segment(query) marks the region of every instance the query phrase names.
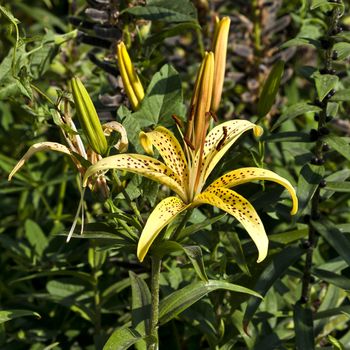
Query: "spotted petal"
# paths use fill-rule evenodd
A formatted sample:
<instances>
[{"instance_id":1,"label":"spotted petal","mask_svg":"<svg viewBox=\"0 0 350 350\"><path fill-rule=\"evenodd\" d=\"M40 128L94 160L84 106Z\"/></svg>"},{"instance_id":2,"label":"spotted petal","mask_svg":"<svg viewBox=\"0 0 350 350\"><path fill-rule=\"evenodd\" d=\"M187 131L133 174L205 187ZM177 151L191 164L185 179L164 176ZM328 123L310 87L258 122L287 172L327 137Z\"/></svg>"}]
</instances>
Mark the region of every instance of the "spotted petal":
<instances>
[{"instance_id":1,"label":"spotted petal","mask_svg":"<svg viewBox=\"0 0 350 350\"><path fill-rule=\"evenodd\" d=\"M197 196L192 204L195 206L202 204L210 204L223 210L235 217L243 226L245 228L257 247L259 253L257 262L264 260L267 254L268 246L268 239L263 225L260 218L251 204L243 197L234 191L226 188L216 187L207 190Z\"/></svg>"},{"instance_id":2,"label":"spotted petal","mask_svg":"<svg viewBox=\"0 0 350 350\"><path fill-rule=\"evenodd\" d=\"M124 170L141 175L150 179L166 185L184 199L184 190L181 185L181 182L177 174L176 174L168 167L163 163L151 157L143 155L133 154L119 154L101 159L95 164L89 167L83 179L83 186L86 186L88 178L97 173L111 169Z\"/></svg>"},{"instance_id":3,"label":"spotted petal","mask_svg":"<svg viewBox=\"0 0 350 350\"><path fill-rule=\"evenodd\" d=\"M53 142L40 142L42 143L37 143L31 146L28 150L18 162L11 172L8 177L9 182L12 178L15 173L19 171L20 168L24 165L26 161L30 158L36 153L41 151L48 150L54 151L66 154L72 156L72 154L69 149L65 146L61 144Z\"/></svg>"},{"instance_id":4,"label":"spotted petal","mask_svg":"<svg viewBox=\"0 0 350 350\"><path fill-rule=\"evenodd\" d=\"M202 172L202 183L204 183L211 172L216 165L224 155L227 151L234 143L244 132L248 130L253 129L255 135L259 137L262 133L262 128L246 120L232 120L221 124L212 129L207 136L205 140L204 148L203 153L203 162L204 164Z\"/></svg>"},{"instance_id":5,"label":"spotted petal","mask_svg":"<svg viewBox=\"0 0 350 350\"><path fill-rule=\"evenodd\" d=\"M167 129L163 127L159 126L155 130L146 133L147 138L151 141L152 145L156 148L163 159L165 163L171 170L178 175L181 180L183 186L188 180L188 168L187 161L185 157L184 153L180 144L172 132Z\"/></svg>"},{"instance_id":6,"label":"spotted petal","mask_svg":"<svg viewBox=\"0 0 350 350\"><path fill-rule=\"evenodd\" d=\"M288 180L287 180L273 172L268 170L254 167L248 167L246 168L242 168L232 171L231 171L220 177L211 184L207 189L212 189L218 187L223 187L228 188L232 187L249 182L259 180L266 180L275 182L285 187L288 191L292 197L293 205L291 212L292 215L295 215L298 209L298 200L294 189Z\"/></svg>"},{"instance_id":7,"label":"spotted petal","mask_svg":"<svg viewBox=\"0 0 350 350\"><path fill-rule=\"evenodd\" d=\"M142 232L138 243L137 252L138 259L142 262L149 249L151 245L163 228L173 220L174 220L176 216L190 206L186 204L181 200L177 197L168 197L162 201L158 204L150 215Z\"/></svg>"}]
</instances>

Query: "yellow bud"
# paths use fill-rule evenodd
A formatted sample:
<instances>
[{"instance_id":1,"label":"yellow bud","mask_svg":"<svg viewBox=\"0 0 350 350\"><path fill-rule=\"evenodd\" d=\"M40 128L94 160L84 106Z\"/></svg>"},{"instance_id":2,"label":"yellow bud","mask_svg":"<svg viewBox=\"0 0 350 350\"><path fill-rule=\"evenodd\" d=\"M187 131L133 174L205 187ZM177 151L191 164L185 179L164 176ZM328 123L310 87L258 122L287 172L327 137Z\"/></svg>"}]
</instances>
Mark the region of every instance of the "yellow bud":
<instances>
[{"instance_id":1,"label":"yellow bud","mask_svg":"<svg viewBox=\"0 0 350 350\"><path fill-rule=\"evenodd\" d=\"M135 70L134 66L132 62L125 46L123 42L120 42L117 46L117 52L118 64L124 87L125 91L134 110L136 110L139 106L144 97L144 90L140 80Z\"/></svg>"},{"instance_id":2,"label":"yellow bud","mask_svg":"<svg viewBox=\"0 0 350 350\"><path fill-rule=\"evenodd\" d=\"M264 131L262 127L258 125L255 125L253 129L253 133L255 137L259 137L262 136L262 135Z\"/></svg>"},{"instance_id":3,"label":"yellow bud","mask_svg":"<svg viewBox=\"0 0 350 350\"><path fill-rule=\"evenodd\" d=\"M148 155L154 155L153 148L152 144L150 140L145 132L141 131L139 135L139 140L141 145L145 151Z\"/></svg>"},{"instance_id":4,"label":"yellow bud","mask_svg":"<svg viewBox=\"0 0 350 350\"><path fill-rule=\"evenodd\" d=\"M216 21L214 35L212 46L212 51L214 52L215 66L214 72L215 80L213 90L213 95L211 105L211 111L215 112L218 110L221 98L224 80L226 62L226 58L228 37L230 25L230 17L224 17L219 21L217 17Z\"/></svg>"},{"instance_id":5,"label":"yellow bud","mask_svg":"<svg viewBox=\"0 0 350 350\"><path fill-rule=\"evenodd\" d=\"M108 146L107 141L105 136L98 116L96 110L90 97L82 82L76 76L71 82L73 98L75 103L76 110L79 121L84 134L86 136L88 143L92 150L101 155L103 155L108 151Z\"/></svg>"},{"instance_id":6,"label":"yellow bud","mask_svg":"<svg viewBox=\"0 0 350 350\"><path fill-rule=\"evenodd\" d=\"M191 140L196 150L203 144L205 136L207 131L208 125L208 120L209 120L207 116L210 111L214 78L214 54L211 52L206 52L206 53L199 71L195 87L194 95L192 101L192 105L193 123L192 140Z\"/></svg>"}]
</instances>

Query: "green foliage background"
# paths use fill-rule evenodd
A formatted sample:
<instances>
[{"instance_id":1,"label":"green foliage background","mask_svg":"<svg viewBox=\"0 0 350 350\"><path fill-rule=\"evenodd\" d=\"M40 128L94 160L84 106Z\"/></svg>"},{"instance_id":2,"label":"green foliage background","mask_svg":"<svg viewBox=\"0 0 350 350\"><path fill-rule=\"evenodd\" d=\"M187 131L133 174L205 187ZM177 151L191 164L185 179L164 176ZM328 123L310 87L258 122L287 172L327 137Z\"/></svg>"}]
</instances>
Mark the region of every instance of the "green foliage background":
<instances>
[{"instance_id":1,"label":"green foliage background","mask_svg":"<svg viewBox=\"0 0 350 350\"><path fill-rule=\"evenodd\" d=\"M350 216L349 210L350 112L350 6L321 0L265 1L182 1L148 0L146 8L143 1L25 1L0 1L0 194L1 198L0 231L0 349L126 349L139 339L130 327L142 333L147 326L150 270L150 260L140 264L136 258L137 222L119 185L111 186L112 197L104 203L95 194L87 193L85 202L87 221L83 234L66 245L65 240L80 199L80 184L72 162L56 153L38 153L9 184L7 175L31 144L47 140L61 142L60 130L53 116L59 99L70 99L68 81L75 75L82 79L97 107L101 121L118 120L127 128L131 150L143 151L138 142L138 130L159 124L175 129L171 114L185 116L201 55L209 46L213 14L229 15L232 19L224 92L218 119L245 118L262 125L265 131L260 143L246 135L217 168L214 175L243 166L263 166L287 178L297 189L300 207L296 218L289 215L290 201L280 187L269 184L250 184L242 186L239 191L253 203L263 221L270 240L269 257L256 265L256 250L246 233L232 218L209 206L194 210L181 234L183 250L165 256L161 276L160 349L345 349L350 348L349 312ZM115 56L115 45L121 38L125 41L147 91L145 101L137 112L131 113L121 84ZM145 220L156 203L169 194L168 190L135 175L120 174L121 185ZM262 88L272 68L281 57L286 62L277 97L272 107ZM263 296L264 300L226 289L228 282L250 288ZM342 32L330 32L334 23L330 10L340 9ZM329 117L326 125L319 125L316 116L323 113ZM216 285L205 282L206 278L222 281ZM135 347L143 350L146 343L140 342ZM310 287L307 293L302 291L302 284ZM177 222L169 227L168 233L175 229Z\"/></svg>"}]
</instances>

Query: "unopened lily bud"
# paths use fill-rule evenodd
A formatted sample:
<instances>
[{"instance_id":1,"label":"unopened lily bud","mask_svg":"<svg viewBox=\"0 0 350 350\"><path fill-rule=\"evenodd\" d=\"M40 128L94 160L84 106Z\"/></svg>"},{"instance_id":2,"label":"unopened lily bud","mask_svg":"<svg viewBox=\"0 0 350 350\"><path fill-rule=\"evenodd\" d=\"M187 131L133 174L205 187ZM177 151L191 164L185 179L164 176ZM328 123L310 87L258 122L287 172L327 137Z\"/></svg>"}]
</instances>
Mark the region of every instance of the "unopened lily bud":
<instances>
[{"instance_id":1,"label":"unopened lily bud","mask_svg":"<svg viewBox=\"0 0 350 350\"><path fill-rule=\"evenodd\" d=\"M258 125L255 125L253 129L253 133L255 137L261 137L264 131L262 127Z\"/></svg>"},{"instance_id":2,"label":"unopened lily bud","mask_svg":"<svg viewBox=\"0 0 350 350\"><path fill-rule=\"evenodd\" d=\"M215 69L214 73L215 79L213 89L213 95L211 103L211 111L215 112L218 110L221 98L223 87L225 71L226 63L226 58L228 38L229 31L230 25L230 17L225 17L220 20L216 20L214 35L212 46L212 50L214 53L215 65Z\"/></svg>"},{"instance_id":3,"label":"unopened lily bud","mask_svg":"<svg viewBox=\"0 0 350 350\"><path fill-rule=\"evenodd\" d=\"M117 46L117 54L118 64L124 87L125 91L134 110L136 110L139 106L144 97L144 90L140 80L136 72L133 64L128 53L124 43L120 42Z\"/></svg>"},{"instance_id":4,"label":"unopened lily bud","mask_svg":"<svg viewBox=\"0 0 350 350\"><path fill-rule=\"evenodd\" d=\"M148 155L152 155L154 154L153 149L152 143L151 141L145 132L141 131L139 135L139 140L141 145L145 151Z\"/></svg>"},{"instance_id":5,"label":"unopened lily bud","mask_svg":"<svg viewBox=\"0 0 350 350\"><path fill-rule=\"evenodd\" d=\"M79 121L84 134L86 136L88 143L92 150L101 155L105 155L108 149L107 141L105 136L98 116L96 110L90 97L88 93L80 79L75 77L71 82L73 98L75 103L76 110Z\"/></svg>"},{"instance_id":6,"label":"unopened lily bud","mask_svg":"<svg viewBox=\"0 0 350 350\"><path fill-rule=\"evenodd\" d=\"M208 115L210 112L210 108L211 104L213 87L214 77L214 54L211 52L206 52L197 78L194 95L192 101L193 125L192 142L197 150L203 144L205 136L207 131L208 125Z\"/></svg>"}]
</instances>

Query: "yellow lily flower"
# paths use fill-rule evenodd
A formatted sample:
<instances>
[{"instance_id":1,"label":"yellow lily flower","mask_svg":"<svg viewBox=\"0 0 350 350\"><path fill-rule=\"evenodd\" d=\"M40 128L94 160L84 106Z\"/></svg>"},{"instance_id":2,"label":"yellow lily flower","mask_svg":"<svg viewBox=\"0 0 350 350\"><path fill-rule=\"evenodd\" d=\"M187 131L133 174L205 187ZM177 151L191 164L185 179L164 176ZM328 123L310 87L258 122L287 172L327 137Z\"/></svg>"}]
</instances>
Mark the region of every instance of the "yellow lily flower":
<instances>
[{"instance_id":1,"label":"yellow lily flower","mask_svg":"<svg viewBox=\"0 0 350 350\"><path fill-rule=\"evenodd\" d=\"M140 261L144 259L151 245L163 228L182 212L187 209L196 207L202 204L210 204L223 210L235 217L247 231L258 248L258 263L266 257L268 248L268 239L260 218L250 202L230 188L247 182L259 180L269 180L278 183L286 188L291 195L293 204L291 214L296 214L298 203L295 191L290 182L269 170L253 167L243 168L231 171L217 179L204 190L206 180L216 165L227 151L244 132L252 129L256 136L261 136L262 128L246 120L231 120L216 126L207 135L211 114L211 105L214 81L214 53L206 53L198 73L190 109L182 147L172 132L161 126L156 127L153 131L140 133L140 141L148 154L152 154L152 145L157 149L164 162L146 155L132 154L120 154L105 158L88 168L83 179L83 186L86 186L89 177L95 174L112 169L124 170L141 175L167 186L177 194L163 200L158 204L150 215L142 232L138 243L137 254Z\"/></svg>"},{"instance_id":2,"label":"yellow lily flower","mask_svg":"<svg viewBox=\"0 0 350 350\"><path fill-rule=\"evenodd\" d=\"M110 169L126 170L144 176L167 186L176 193L179 197L172 196L165 199L159 203L150 215L140 237L137 252L139 260L143 260L151 245L162 229L184 210L196 207L202 204L210 204L223 210L235 217L244 227L253 240L259 250L258 262L262 261L267 255L268 239L261 221L253 206L243 197L229 188L248 182L259 180L269 180L279 183L289 191L293 201L292 215L297 212L298 203L294 188L288 181L271 171L264 169L252 167L234 170L222 176L216 180L203 191L206 180L215 166L233 144L245 131L252 129L256 135L261 134L261 128L252 123L244 120L233 120L224 123L212 129L206 137L201 164L198 163L199 156L198 152L192 159L193 153L188 153L188 146L184 143L185 148L184 152L178 141L171 131L161 126L146 134L163 159L164 163L152 157L136 154L120 154L105 158L98 162L87 170L83 182L84 186L89 177L96 173ZM190 157L185 157L185 151Z\"/></svg>"}]
</instances>

